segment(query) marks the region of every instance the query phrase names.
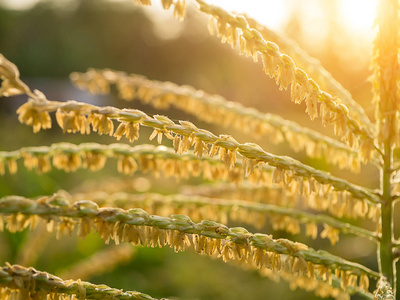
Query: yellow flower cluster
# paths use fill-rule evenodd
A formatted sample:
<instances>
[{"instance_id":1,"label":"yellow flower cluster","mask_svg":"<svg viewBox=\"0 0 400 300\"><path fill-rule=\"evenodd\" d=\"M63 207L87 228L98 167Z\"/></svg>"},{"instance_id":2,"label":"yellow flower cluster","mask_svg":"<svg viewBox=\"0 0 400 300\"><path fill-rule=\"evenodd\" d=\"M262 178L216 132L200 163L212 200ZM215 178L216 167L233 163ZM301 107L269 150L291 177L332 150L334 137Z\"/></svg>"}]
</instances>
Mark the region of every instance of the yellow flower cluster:
<instances>
[{"instance_id":1,"label":"yellow flower cluster","mask_svg":"<svg viewBox=\"0 0 400 300\"><path fill-rule=\"evenodd\" d=\"M311 119L320 117L324 125L329 124L333 124L335 134L339 136L352 147L356 147L360 139L362 143L373 144L374 136L370 131L371 127L366 128L365 126L361 125L359 115L349 111L345 104L337 97L331 95L321 90L316 82L310 78L302 69L298 68L289 56L280 52L279 48L276 44L269 41L265 41L262 35L257 29L250 27L245 16L231 14L216 6L211 5L201 0L195 0L199 5L199 10L212 16L209 28L211 34L217 35L223 43L228 42L234 48L238 45L241 53L252 57L257 63L259 54L261 55L264 66L265 73L276 80L281 89L286 89L291 85L291 90L292 100L296 103L306 102L306 111ZM318 103L320 103L320 110L318 114Z\"/></svg>"},{"instance_id":2,"label":"yellow flower cluster","mask_svg":"<svg viewBox=\"0 0 400 300\"><path fill-rule=\"evenodd\" d=\"M172 177L177 179L202 176L205 180L231 182L237 185L234 191L228 191L231 198L256 202L260 201L282 206L296 207L300 204L305 208L311 208L318 211L326 211L337 217L368 218L377 221L380 215L379 206L362 199L357 199L350 193L346 191L337 191L328 185L322 185L313 179L294 176L292 171L286 172L280 167L273 168L260 165L256 160L246 159L236 162L230 161L235 157L230 155L229 150L221 151L218 159L207 157L199 159L199 153L176 154L172 150L162 146L156 147L149 145L142 145L134 147L121 144L102 145L91 143L77 145L65 143L61 143L46 147L29 147L11 152L0 152L0 171L4 173L5 165L9 165L9 171L16 172L17 160L23 157L25 167L35 170L40 173L49 171L52 165L56 168L69 172L75 171L79 168L86 168L92 171L96 171L103 168L108 158L116 158L118 171L125 174L132 174L139 170L144 173L149 172L158 176ZM248 193L245 193L246 176L252 186ZM219 197L225 197L215 187L212 193ZM177 144L186 144L179 137ZM233 164L231 168L226 168L226 163ZM177 152L187 150L177 147ZM294 223L289 219L287 223Z\"/></svg>"},{"instance_id":3,"label":"yellow flower cluster","mask_svg":"<svg viewBox=\"0 0 400 300\"><path fill-rule=\"evenodd\" d=\"M171 105L190 113L203 121L241 130L258 138L267 136L269 140L275 143L280 143L286 140L294 151L305 151L309 157L323 157L341 168L346 168L358 172L360 168L360 162L366 163L371 157L374 147L370 140L363 143L363 150L361 154L351 150L348 146L309 129L305 128L294 122L283 119L276 115L261 113L254 109L247 108L238 103L228 101L218 95L209 95L202 91L198 91L189 86L179 86L173 83L152 81L140 75L133 74L129 75L123 72L118 72L107 69L103 70L90 69L85 73L71 73L71 79L79 88L88 90L92 93L97 94L109 93L111 84L115 84L121 98L130 101L136 98L140 99L143 103L150 104L158 108L167 108Z\"/></svg>"},{"instance_id":4,"label":"yellow flower cluster","mask_svg":"<svg viewBox=\"0 0 400 300\"><path fill-rule=\"evenodd\" d=\"M169 9L173 6L174 7L174 11L173 12L175 18L179 20L183 20L185 13L186 8L185 5L185 0L162 0L161 2L164 9ZM146 6L151 5L151 0L134 0L135 4Z\"/></svg>"},{"instance_id":5,"label":"yellow flower cluster","mask_svg":"<svg viewBox=\"0 0 400 300\"><path fill-rule=\"evenodd\" d=\"M0 97L5 96L3 97L8 97L16 95L25 94L31 95L31 92L28 86L20 80L19 76L20 76L18 68L13 63L9 61L0 53L0 78L2 81L0 87Z\"/></svg>"},{"instance_id":6,"label":"yellow flower cluster","mask_svg":"<svg viewBox=\"0 0 400 300\"><path fill-rule=\"evenodd\" d=\"M239 44L240 53L248 56L252 56L256 62L261 54L265 73L276 80L281 89L287 89L290 85L291 89L292 102L301 103L305 101L307 114L313 119L319 117L321 118L323 125L329 124L333 124L335 134L339 136L352 147L357 147L358 140L369 143L373 143L373 135L368 128L361 124L359 119L346 106L340 99L329 94L321 90L316 82L310 78L303 70L298 68L289 56L280 52L279 48L276 44L269 41L265 41L261 33L256 29L250 27L244 16L231 14L223 10L216 6L210 5L201 0L197 0L200 11L212 16L210 28L210 33L219 36L221 40L230 43L234 48ZM318 111L318 103L320 103L319 112Z\"/></svg>"},{"instance_id":7,"label":"yellow flower cluster","mask_svg":"<svg viewBox=\"0 0 400 300\"><path fill-rule=\"evenodd\" d=\"M300 234L300 224L305 224L305 234L315 239L318 235L318 230L317 223L322 223L327 222L332 225L324 224L325 228L320 234L320 238L328 238L333 245L338 241L339 235L339 231L351 233L372 239L374 238L374 234L365 230L352 229L351 225L344 226L333 219L312 214L296 211L289 208L286 209L281 206L237 200L233 201L224 199L205 197L201 197L193 195L174 195L164 196L157 194L129 194L120 192L112 194L94 191L85 194L63 195L69 199L89 199L97 204L101 207L116 207L126 209L136 207L140 207L149 213L164 216L168 216L172 214L182 214L187 215L195 221L200 221L204 219L208 219L226 224L230 221L237 223L253 225L256 229L262 229L267 221L271 224L274 230L284 230L292 234Z\"/></svg>"},{"instance_id":8,"label":"yellow flower cluster","mask_svg":"<svg viewBox=\"0 0 400 300\"><path fill-rule=\"evenodd\" d=\"M220 184L216 185L206 185L194 187L185 187L182 193L190 195L200 195L210 197L215 197L229 199L240 199L245 201L266 203L286 207L299 207L303 209L311 209L322 212L328 212L332 215L339 218L345 217L350 218L368 218L378 223L380 217L380 207L377 205L372 205L361 199L356 199L346 192L333 192L323 195L313 194L303 195L296 193L296 190L292 191L274 186L257 186L249 185L245 182L241 186L224 185Z\"/></svg>"},{"instance_id":9,"label":"yellow flower cluster","mask_svg":"<svg viewBox=\"0 0 400 300\"><path fill-rule=\"evenodd\" d=\"M305 277L293 276L292 273L282 270L280 273L280 277L273 272L267 269L260 270L260 275L268 277L268 278L277 282L278 282L281 276L285 281L289 282L289 286L291 290L295 290L299 288L309 292L314 292L318 297L324 298L331 297L339 300L349 300L351 296L347 293L343 292L340 288L336 288L324 281L320 281L312 279ZM321 275L321 277L326 277L324 270L318 271Z\"/></svg>"},{"instance_id":10,"label":"yellow flower cluster","mask_svg":"<svg viewBox=\"0 0 400 300\"><path fill-rule=\"evenodd\" d=\"M0 152L0 174L17 172L17 160L22 158L26 167L40 173L50 171L52 166L69 172L84 168L94 171L104 168L107 158L116 158L118 172L131 175L138 171L179 178L198 176L215 181L224 180L238 185L229 191L220 183L209 198L192 195L195 190L200 196L205 190L193 188L184 195L161 196L152 194L128 195L120 193L112 196L101 193L71 196L65 193L44 196L34 200L17 196L0 198L0 231L18 232L28 227L33 231L39 222L58 237L75 233L82 238L94 230L105 242L124 243L153 247L171 247L176 252L192 249L197 253L259 270L264 275L289 281L292 289L299 287L315 291L318 295L346 299L354 292L360 292L371 298L368 281L380 279L374 295L375 299L393 299L393 291L383 275L393 284L395 275L389 264L396 260L393 241L391 204L396 198L390 192L393 176L393 148L400 145L399 122L398 64L399 33L392 31L382 12L392 8L393 23L399 23L399 2L383 2L378 15L380 30L386 32L378 35L375 47L375 89L380 92L377 102L377 129L372 125L365 113L337 83L325 85L331 78L323 71L311 72L295 63L289 53L269 39L266 31L253 20L227 12L202 0L196 0L199 10L211 16L209 31L256 62L261 58L265 73L275 80L281 91L290 89L292 102L305 104L306 112L312 120L320 117L323 126L332 125L335 133L343 143L273 115L265 114L185 86L150 81L143 77L109 70L100 71L91 69L86 74L74 73L70 76L76 85L93 93L110 93L110 85L115 84L121 97L127 100L137 98L158 108L166 108L173 105L210 123L247 130L258 136L266 135L275 143L286 141L294 151L305 151L309 157L325 157L331 163L358 172L362 163L373 162L382 169L381 191L377 192L351 183L287 157L274 155L251 143L241 144L229 135L216 135L187 121L175 122L162 115L149 116L138 110L96 106L71 100L66 102L49 101L40 91L31 91L20 79L17 67L0 55L0 96L26 94L30 99L17 110L19 121L33 127L34 132L52 127L50 113L54 112L57 123L63 132L89 134L93 131L120 139L124 136L131 142L138 140L140 125L152 128L151 140L156 139L160 145L164 136L172 146L170 151L162 147L84 144L77 146L68 144L23 149L11 152ZM67 282L36 270L8 265L0 270L0 296L6 299L23 298L82 298L153 299L146 295L99 288L80 280ZM241 227L230 228L223 224L229 221L253 224L257 229L263 227L267 218L274 229L296 234L305 228L305 235L314 239L320 236L335 244L339 238L339 233L350 233L379 242L379 273L323 251L316 251L303 244L258 233L254 234ZM378 229L371 231L322 214L305 212L298 207L326 212L338 217L371 218ZM175 18L184 19L185 0L162 0L163 9L173 8ZM139 5L150 5L152 0L134 0ZM104 255L85 262L94 266ZM36 279L41 279L44 288L37 289ZM142 207L155 214L150 216ZM303 55L294 49L295 56Z\"/></svg>"},{"instance_id":11,"label":"yellow flower cluster","mask_svg":"<svg viewBox=\"0 0 400 300\"><path fill-rule=\"evenodd\" d=\"M362 107L354 100L349 92L337 81L333 77L326 69L324 69L318 60L310 56L298 46L296 42L283 34L274 32L250 17L246 15L246 19L249 27L255 29L260 32L260 33L266 41L270 41L279 45L280 51L290 56L295 61L297 66L302 69L315 80L322 89L333 95L337 95L349 109L349 114L369 128L373 126L371 122Z\"/></svg>"},{"instance_id":12,"label":"yellow flower cluster","mask_svg":"<svg viewBox=\"0 0 400 300\"><path fill-rule=\"evenodd\" d=\"M311 194L329 191L333 189L339 191L347 190L353 197L364 199L375 204L380 201L376 195L364 188L359 187L349 183L342 179L336 178L325 172L314 169L297 161L287 157L277 156L266 152L257 145L248 143L244 144L239 143L229 136L223 135L217 136L206 130L199 129L192 123L185 121L179 121L179 125L175 123L166 117L157 115L152 118L140 111L136 110L121 110L111 107L106 107L102 108L70 100L66 102L47 101L44 103L37 103L41 110L47 109L47 111L73 111L81 115L102 114L102 120L106 118L107 122L100 122L99 125L92 125L100 134L106 132L111 135L109 123L113 119L117 119L121 122L131 122L154 128L160 142L162 135L170 139L174 139L175 148L179 153L185 151L194 145L198 138L211 147L208 151L208 155L212 157L218 153L220 159L225 162L227 168L232 168L236 159L236 153L238 153L246 159L255 160L251 165L266 163L276 168L273 182L278 183L282 182L285 187L293 182L297 184L293 185L301 191L305 182L308 182ZM25 107L25 103L19 110L20 114L25 114L25 110L34 110L38 108L34 107ZM21 122L27 122L28 120L22 118ZM198 156L205 151L198 151ZM207 148L201 146L201 149L206 150ZM93 120L96 118L89 118L86 120ZM245 173L251 172L251 169ZM175 132L175 136L171 135Z\"/></svg>"},{"instance_id":13,"label":"yellow flower cluster","mask_svg":"<svg viewBox=\"0 0 400 300\"><path fill-rule=\"evenodd\" d=\"M79 280L64 280L49 273L38 271L31 267L27 268L17 265L11 265L6 262L6 266L0 268L0 298L4 300L27 299L54 299L63 300L86 299L118 299L141 300L145 299L152 300L157 300L148 295L137 292L125 292L121 290L111 288L105 285L96 285Z\"/></svg>"},{"instance_id":14,"label":"yellow flower cluster","mask_svg":"<svg viewBox=\"0 0 400 300\"><path fill-rule=\"evenodd\" d=\"M400 24L400 19L399 12L400 6L398 1L382 1L382 3L378 8L377 12L378 14L376 22L379 28L379 33L374 42L373 55L374 73L372 79L373 89L376 106L375 116L377 120L378 134L378 141L382 144L386 141L392 147L400 147L400 109L399 82L400 78L399 73L400 64L398 58L398 54L400 50L400 36L397 29Z\"/></svg>"},{"instance_id":15,"label":"yellow flower cluster","mask_svg":"<svg viewBox=\"0 0 400 300\"><path fill-rule=\"evenodd\" d=\"M51 119L49 114L46 110L42 111L37 106L36 102L32 99L24 104L19 108L18 107L17 113L19 114L18 118L20 122L23 122L28 125L33 127L33 132L36 133L43 129L47 129L51 128Z\"/></svg>"},{"instance_id":16,"label":"yellow flower cluster","mask_svg":"<svg viewBox=\"0 0 400 300\"><path fill-rule=\"evenodd\" d=\"M56 196L38 199L37 201L19 197L8 197L2 200L2 205L0 209L5 209L11 215L5 218L7 229L12 232L22 230L29 226L34 227L37 221L36 210L40 212L40 217L47 219L49 232L55 232L58 237L65 233L70 234L77 225L78 235L84 237L93 229L107 244L112 239L117 245L121 242L129 242L133 244L154 247L171 246L176 252L191 249L200 254L211 256L227 261L233 261L246 264L255 268L272 270L278 274L283 270L297 276L325 282L331 285L334 280L339 280L341 289L346 292L348 288L368 290L368 276L375 278L380 275L364 267L344 260L326 253L320 253L303 244L283 239L274 240L272 236L261 234L252 234L243 228L229 228L216 222L206 221L197 224L185 215L174 215L170 218L153 215L149 215L141 209L131 209L127 211L120 208L99 208L97 204L88 200L70 202ZM21 208L29 211L29 215L11 213L15 210L19 212Z\"/></svg>"}]
</instances>

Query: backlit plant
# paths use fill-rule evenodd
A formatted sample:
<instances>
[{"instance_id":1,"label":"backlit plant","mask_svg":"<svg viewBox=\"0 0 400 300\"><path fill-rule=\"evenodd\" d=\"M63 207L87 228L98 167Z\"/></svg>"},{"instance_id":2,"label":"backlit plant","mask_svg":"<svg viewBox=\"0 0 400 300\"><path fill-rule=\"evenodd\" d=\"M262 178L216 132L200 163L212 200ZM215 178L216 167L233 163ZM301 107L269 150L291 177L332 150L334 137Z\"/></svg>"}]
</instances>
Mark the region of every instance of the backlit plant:
<instances>
[{"instance_id":1,"label":"backlit plant","mask_svg":"<svg viewBox=\"0 0 400 300\"><path fill-rule=\"evenodd\" d=\"M20 78L18 68L0 54L1 97L25 95L29 98L17 111L19 122L32 126L35 133L53 126L54 120L64 133L72 133L108 135L127 142L107 145L95 143L72 144L61 143L38 147L26 147L10 152L0 152L0 174L17 173L17 161L22 161L25 167L40 174L55 168L69 172L84 168L94 171L103 169L107 160L115 159L119 173L133 175L138 171L178 178L198 177L216 184L195 186L181 194L165 195L150 193L107 193L103 191L69 194L63 191L33 199L12 195L0 198L0 229L14 233L28 228L34 230L43 223L54 235L74 234L85 238L92 230L108 244L111 239L117 245L79 267L90 272L128 259L134 250L125 243L154 247L171 247L177 252L189 250L258 271L261 275L290 282L291 288L303 288L320 296L347 299L354 294L370 299L396 299L396 261L399 255L400 242L393 238L393 207L400 193L395 178L400 164L393 152L400 146L399 39L399 4L397 0L379 0L376 20L378 31L373 47L372 78L376 115L373 123L351 96L326 70L291 43L248 17L231 13L200 0L195 0L198 10L210 16L209 32L255 61L262 60L265 73L274 80L281 90L289 90L293 103L305 103L306 112L312 120L320 119L322 125L333 129L335 139L275 115L261 112L190 87L150 80L142 76L111 70L90 69L85 73L72 73L70 77L77 87L95 94L108 94L115 89L121 99L129 101L137 99L158 109L174 107L193 115L200 121L236 129L277 144L284 142L297 152L302 151L309 157L323 158L329 163L355 173L359 172L362 164L373 164L380 172L380 187L374 190L354 184L286 156L273 155L254 143L241 143L229 135L217 135L188 121L173 121L165 115L149 115L137 109L121 109L109 106L104 107L73 100L63 102L48 100L42 92L30 89ZM127 292L79 280L63 280L50 274L25 266L7 264L0 269L0 295L2 299L137 299L154 299L140 292ZM339 234L356 235L376 242L378 267L377 271L301 243L263 233L252 233L242 227L229 227L224 225L231 221L263 230L266 221L275 229L314 238L327 238L333 245L339 241ZM151 140L156 139L160 145L167 138L169 146L136 145L141 127L152 128ZM162 0L164 9L173 9L176 19L184 19L185 4L183 0ZM357 219L367 219L375 225L373 230L360 227ZM136 0L136 4L151 5L150 0ZM73 270L66 279L75 277Z\"/></svg>"}]
</instances>

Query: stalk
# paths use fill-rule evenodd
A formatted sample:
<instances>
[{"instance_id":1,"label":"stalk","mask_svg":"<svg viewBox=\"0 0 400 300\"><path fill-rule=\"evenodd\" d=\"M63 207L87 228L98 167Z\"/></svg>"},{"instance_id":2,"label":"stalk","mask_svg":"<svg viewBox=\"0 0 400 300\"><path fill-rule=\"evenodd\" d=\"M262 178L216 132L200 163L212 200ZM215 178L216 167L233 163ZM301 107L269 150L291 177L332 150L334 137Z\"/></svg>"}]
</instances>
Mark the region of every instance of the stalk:
<instances>
[{"instance_id":1,"label":"stalk","mask_svg":"<svg viewBox=\"0 0 400 300\"><path fill-rule=\"evenodd\" d=\"M381 175L382 195L383 202L381 205L382 210L381 213L382 233L379 248L379 262L380 272L385 276L392 287L395 295L396 293L396 276L395 259L393 253L393 203L391 195L391 183L390 181L392 169L391 170L392 162L392 149L390 146L390 142L389 140L385 142L384 155L384 164Z\"/></svg>"},{"instance_id":2,"label":"stalk","mask_svg":"<svg viewBox=\"0 0 400 300\"><path fill-rule=\"evenodd\" d=\"M391 193L391 180L393 169L393 151L395 147L399 147L398 123L399 115L399 107L400 99L398 95L399 66L398 55L400 48L400 36L398 30L400 27L400 19L399 15L400 7L398 0L382 0L378 2L377 11L377 17L378 33L374 43L374 78L373 83L377 106L377 116L378 140L383 149L382 154L383 166L381 172L381 226L382 232L378 256L379 267L382 275L386 277L388 283L392 286L394 298L396 294L396 279L395 256L393 252L394 243L393 228L393 201Z\"/></svg>"}]
</instances>

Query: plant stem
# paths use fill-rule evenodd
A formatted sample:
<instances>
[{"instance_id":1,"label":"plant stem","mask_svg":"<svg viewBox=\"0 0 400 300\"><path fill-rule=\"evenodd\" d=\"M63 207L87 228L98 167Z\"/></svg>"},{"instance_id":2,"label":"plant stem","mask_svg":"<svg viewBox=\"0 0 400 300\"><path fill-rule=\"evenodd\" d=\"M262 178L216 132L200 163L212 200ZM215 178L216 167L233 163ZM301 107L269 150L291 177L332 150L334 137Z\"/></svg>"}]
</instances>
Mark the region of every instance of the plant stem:
<instances>
[{"instance_id":1,"label":"plant stem","mask_svg":"<svg viewBox=\"0 0 400 300\"><path fill-rule=\"evenodd\" d=\"M398 146L396 142L398 131L398 120L399 90L398 84L399 74L398 72L399 68L398 53L400 49L400 37L398 29L400 26L400 4L398 0L379 0L377 8L377 23L379 30L375 42L374 50L375 84L377 88L375 92L379 99L377 107L377 123L379 131L378 135L378 139L383 147L383 166L381 176L381 190L382 194L381 215L381 229L382 233L379 251L379 265L382 275L386 277L387 281L392 286L394 298L396 296L396 273L395 262L396 258L393 250L394 246L393 225L393 212L394 200L391 194L391 181L393 169L393 149Z\"/></svg>"},{"instance_id":2,"label":"plant stem","mask_svg":"<svg viewBox=\"0 0 400 300\"><path fill-rule=\"evenodd\" d=\"M383 161L384 159L384 164L381 175L382 197L383 203L381 204L382 212L381 210L382 233L379 248L379 257L378 259L381 273L386 276L393 289L394 295L396 292L396 275L395 260L392 249L394 244L393 243L393 200L391 196L391 174L392 156L393 152L390 143L390 138L385 143Z\"/></svg>"}]
</instances>

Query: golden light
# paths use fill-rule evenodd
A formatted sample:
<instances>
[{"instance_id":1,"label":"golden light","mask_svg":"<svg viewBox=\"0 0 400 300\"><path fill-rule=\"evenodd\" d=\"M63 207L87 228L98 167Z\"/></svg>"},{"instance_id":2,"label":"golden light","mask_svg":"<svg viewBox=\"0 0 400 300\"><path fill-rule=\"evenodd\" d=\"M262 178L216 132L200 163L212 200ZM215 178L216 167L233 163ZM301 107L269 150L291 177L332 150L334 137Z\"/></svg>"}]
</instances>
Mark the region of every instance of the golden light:
<instances>
[{"instance_id":1,"label":"golden light","mask_svg":"<svg viewBox=\"0 0 400 300\"><path fill-rule=\"evenodd\" d=\"M332 7L336 7L338 20L341 24L351 32L365 36L369 36L374 22L377 0L337 0L337 3L311 0L302 0L302 3L291 1L249 0L245 1L241 0L210 0L207 2L220 6L229 11L233 11L241 13L245 13L256 19L261 23L273 29L282 29L290 17L292 13L298 14L302 17L304 22L308 24L305 29L310 32L310 35L316 37L327 34L327 17L331 12Z\"/></svg>"},{"instance_id":2,"label":"golden light","mask_svg":"<svg viewBox=\"0 0 400 300\"><path fill-rule=\"evenodd\" d=\"M206 2L220 6L229 11L240 13L245 13L254 18L263 24L274 30L283 30L285 25L293 13L299 13L308 25L304 27L311 35L317 39L327 33L326 26L326 20L327 16L330 12L328 6L332 7L333 2L329 2L316 0L303 0L300 2L289 0L282 0L278 1L274 0L209 0ZM351 33L359 34L361 38L372 37L371 29L374 21L376 8L377 0L336 0L336 6L339 22ZM1 0L0 6L11 9L28 9L34 6L40 0ZM158 0L154 0L155 7L155 12L150 13L160 18L164 14L164 19L170 16L165 16L166 12L160 12L162 11ZM131 3L134 0L108 0L114 1ZM174 38L178 34L180 30L176 29L172 35ZM68 0L58 0L62 2L72 2ZM166 20L162 20L164 24Z\"/></svg>"},{"instance_id":3,"label":"golden light","mask_svg":"<svg viewBox=\"0 0 400 300\"><path fill-rule=\"evenodd\" d=\"M273 29L277 29L283 26L289 16L288 14L286 1L266 0L261 1L259 0L249 0L245 1L241 0L210 0L206 2L220 6L229 11L240 13L245 13L254 18L261 23Z\"/></svg>"},{"instance_id":4,"label":"golden light","mask_svg":"<svg viewBox=\"0 0 400 300\"><path fill-rule=\"evenodd\" d=\"M339 0L339 12L347 26L346 27L354 31L363 33L370 32L373 26L374 20L376 13L377 0Z\"/></svg>"}]
</instances>

